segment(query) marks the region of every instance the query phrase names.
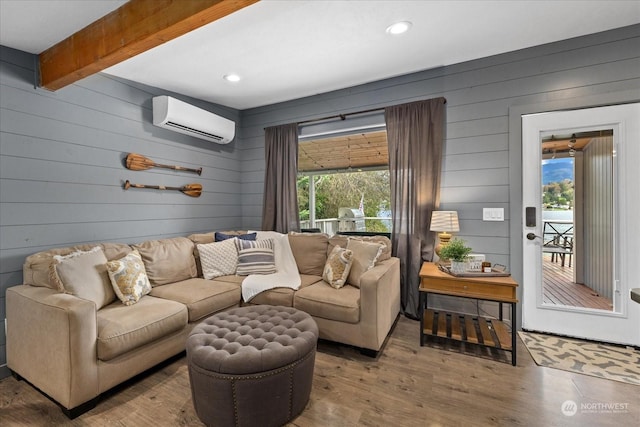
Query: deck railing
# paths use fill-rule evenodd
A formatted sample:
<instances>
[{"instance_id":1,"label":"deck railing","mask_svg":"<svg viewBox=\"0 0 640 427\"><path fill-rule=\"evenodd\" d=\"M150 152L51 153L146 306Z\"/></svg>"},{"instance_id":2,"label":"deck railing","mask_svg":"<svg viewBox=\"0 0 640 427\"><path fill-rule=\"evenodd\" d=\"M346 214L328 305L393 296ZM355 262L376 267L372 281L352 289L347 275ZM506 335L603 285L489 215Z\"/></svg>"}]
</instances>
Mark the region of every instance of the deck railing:
<instances>
[{"instance_id":1,"label":"deck railing","mask_svg":"<svg viewBox=\"0 0 640 427\"><path fill-rule=\"evenodd\" d=\"M321 233L325 233L331 236L341 231L372 231L366 228L367 220L380 220L388 222L389 232L391 228L391 218L387 217L365 217L361 218L340 218L316 219L312 225L310 220L300 220L300 228L302 229L319 228ZM364 219L365 230L356 230L356 222Z\"/></svg>"}]
</instances>

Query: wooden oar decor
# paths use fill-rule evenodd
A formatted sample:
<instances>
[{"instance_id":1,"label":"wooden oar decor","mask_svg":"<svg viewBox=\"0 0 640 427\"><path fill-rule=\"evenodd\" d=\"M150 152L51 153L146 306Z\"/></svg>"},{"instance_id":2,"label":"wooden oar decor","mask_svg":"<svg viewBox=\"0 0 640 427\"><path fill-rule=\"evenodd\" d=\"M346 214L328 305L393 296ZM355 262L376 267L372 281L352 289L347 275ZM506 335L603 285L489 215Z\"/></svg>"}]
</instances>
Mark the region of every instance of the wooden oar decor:
<instances>
[{"instance_id":1,"label":"wooden oar decor","mask_svg":"<svg viewBox=\"0 0 640 427\"><path fill-rule=\"evenodd\" d=\"M199 197L202 192L202 185L197 183L187 184L181 187L172 187L151 185L137 184L130 183L127 179L124 185L124 189L127 190L130 188L144 188L162 190L173 190L180 191L185 194L192 197Z\"/></svg>"},{"instance_id":2,"label":"wooden oar decor","mask_svg":"<svg viewBox=\"0 0 640 427\"><path fill-rule=\"evenodd\" d=\"M200 176L202 172L202 168L195 169L179 166L159 164L148 158L142 155L135 153L129 153L126 158L126 167L131 170L139 171L146 170L150 169L154 167L165 168L181 171L195 172Z\"/></svg>"}]
</instances>

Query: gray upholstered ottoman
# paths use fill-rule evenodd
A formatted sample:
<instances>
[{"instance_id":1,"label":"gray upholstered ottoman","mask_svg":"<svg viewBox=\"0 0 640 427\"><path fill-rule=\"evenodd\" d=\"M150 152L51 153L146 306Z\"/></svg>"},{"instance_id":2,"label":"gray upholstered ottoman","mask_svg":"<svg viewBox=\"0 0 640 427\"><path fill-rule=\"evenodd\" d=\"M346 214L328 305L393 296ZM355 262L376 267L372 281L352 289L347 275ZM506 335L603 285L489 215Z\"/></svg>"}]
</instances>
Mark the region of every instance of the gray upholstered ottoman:
<instances>
[{"instance_id":1,"label":"gray upholstered ottoman","mask_svg":"<svg viewBox=\"0 0 640 427\"><path fill-rule=\"evenodd\" d=\"M209 426L280 426L300 415L309 400L312 384L318 329L316 324L309 314L290 307L260 305L236 308L213 315L195 327L187 340L186 350L193 402L198 418Z\"/></svg>"}]
</instances>

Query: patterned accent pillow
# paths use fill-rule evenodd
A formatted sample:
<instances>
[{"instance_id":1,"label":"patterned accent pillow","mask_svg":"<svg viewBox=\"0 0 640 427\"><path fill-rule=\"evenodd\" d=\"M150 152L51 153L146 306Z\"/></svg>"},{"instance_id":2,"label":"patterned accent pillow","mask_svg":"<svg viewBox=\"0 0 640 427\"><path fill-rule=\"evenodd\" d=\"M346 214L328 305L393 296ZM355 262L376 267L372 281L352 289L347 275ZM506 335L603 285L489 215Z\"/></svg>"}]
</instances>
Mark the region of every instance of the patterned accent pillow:
<instances>
[{"instance_id":1,"label":"patterned accent pillow","mask_svg":"<svg viewBox=\"0 0 640 427\"><path fill-rule=\"evenodd\" d=\"M347 283L347 279L352 266L353 258L353 253L351 250L335 246L329 255L323 271L323 280L325 281L334 288L338 289L342 287Z\"/></svg>"},{"instance_id":2,"label":"patterned accent pillow","mask_svg":"<svg viewBox=\"0 0 640 427\"><path fill-rule=\"evenodd\" d=\"M133 250L131 253L120 259L107 262L107 269L114 292L124 305L129 306L138 302L142 296L148 294L151 290L151 285L147 275L143 261L140 254L137 250Z\"/></svg>"},{"instance_id":3,"label":"patterned accent pillow","mask_svg":"<svg viewBox=\"0 0 640 427\"><path fill-rule=\"evenodd\" d=\"M238 261L236 274L243 276L253 274L271 274L276 273L275 259L274 254L274 244L272 239L266 239L254 241L236 239L234 240L238 254Z\"/></svg>"},{"instance_id":4,"label":"patterned accent pillow","mask_svg":"<svg viewBox=\"0 0 640 427\"><path fill-rule=\"evenodd\" d=\"M370 243L357 239L353 239L349 238L346 248L353 251L353 264L349 274L347 282L352 285L358 288L360 287L360 281L362 274L374 267L378 259L382 253L385 247L383 244L375 243Z\"/></svg>"},{"instance_id":5,"label":"patterned accent pillow","mask_svg":"<svg viewBox=\"0 0 640 427\"><path fill-rule=\"evenodd\" d=\"M222 276L235 274L238 262L238 253L235 242L238 239L232 238L223 241L205 244L198 244L197 247L199 254L202 267L203 277L206 279L211 279Z\"/></svg>"},{"instance_id":6,"label":"patterned accent pillow","mask_svg":"<svg viewBox=\"0 0 640 427\"><path fill-rule=\"evenodd\" d=\"M214 242L218 242L235 238L243 240L254 241L256 240L257 233L240 234L236 235L227 234L220 232L215 232Z\"/></svg>"},{"instance_id":7,"label":"patterned accent pillow","mask_svg":"<svg viewBox=\"0 0 640 427\"><path fill-rule=\"evenodd\" d=\"M107 259L101 247L97 246L89 251L77 251L65 256L55 255L50 266L50 282L56 285L59 290L93 302L98 310L115 300L115 295L110 283L106 267Z\"/></svg>"}]
</instances>

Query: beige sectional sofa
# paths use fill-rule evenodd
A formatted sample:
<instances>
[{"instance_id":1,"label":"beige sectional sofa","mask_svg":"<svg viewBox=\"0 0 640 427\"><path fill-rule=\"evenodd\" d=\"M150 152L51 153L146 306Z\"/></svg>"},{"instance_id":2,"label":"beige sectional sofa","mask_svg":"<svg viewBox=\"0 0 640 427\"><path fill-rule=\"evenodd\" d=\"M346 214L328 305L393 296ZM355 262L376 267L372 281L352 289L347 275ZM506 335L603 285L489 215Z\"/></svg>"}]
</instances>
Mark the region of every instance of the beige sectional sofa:
<instances>
[{"instance_id":1,"label":"beige sectional sofa","mask_svg":"<svg viewBox=\"0 0 640 427\"><path fill-rule=\"evenodd\" d=\"M399 313L400 305L399 260L391 256L388 238L375 265L359 276L359 287L348 285L335 289L321 279L328 255L336 244L344 248L348 242L345 236L330 237L320 234L290 234L288 238L301 278L300 289L276 288L262 292L246 303L242 301L241 286L244 276L228 275L209 280L203 278L196 245L214 242L214 232L169 239L149 241L134 245L103 243L48 250L29 256L24 263L24 284L8 288L6 294L7 330L7 365L16 376L25 379L57 402L71 419L94 406L100 394L165 360L184 351L187 336L195 325L212 314L238 305L259 304L292 306L311 314L318 325L321 338L358 347L375 355L381 348ZM71 269L65 280L81 282L61 288L61 277L51 273L55 255L64 256L82 251L99 251L109 261L120 259L135 249L141 256L151 287L150 292L131 305L126 305L106 288L89 291L83 289L85 279Z\"/></svg>"}]
</instances>

